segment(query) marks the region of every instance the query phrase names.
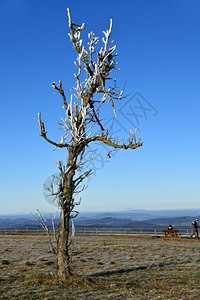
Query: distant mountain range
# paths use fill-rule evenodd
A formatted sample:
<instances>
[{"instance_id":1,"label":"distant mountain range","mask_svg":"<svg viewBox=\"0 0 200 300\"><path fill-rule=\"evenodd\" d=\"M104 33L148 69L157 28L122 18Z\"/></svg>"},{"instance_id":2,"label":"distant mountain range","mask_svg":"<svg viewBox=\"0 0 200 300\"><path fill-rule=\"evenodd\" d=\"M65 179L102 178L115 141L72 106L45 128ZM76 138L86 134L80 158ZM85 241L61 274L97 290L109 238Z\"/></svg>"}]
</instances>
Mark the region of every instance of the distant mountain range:
<instances>
[{"instance_id":1,"label":"distant mountain range","mask_svg":"<svg viewBox=\"0 0 200 300\"><path fill-rule=\"evenodd\" d=\"M133 228L167 228L171 224L175 228L190 228L192 223L194 219L193 217L187 217L167 218L168 217L162 218L157 218L149 220L144 220L140 221L128 219L123 219L108 217L104 218L98 219L90 219L86 220L82 219L76 220L76 226L83 227L112 227Z\"/></svg>"},{"instance_id":2,"label":"distant mountain range","mask_svg":"<svg viewBox=\"0 0 200 300\"><path fill-rule=\"evenodd\" d=\"M176 228L191 228L192 221L196 218L200 218L200 209L186 209L182 210L133 210L109 212L81 212L78 217L74 220L75 226L86 227L110 227L143 228L151 228L158 227L167 228L171 224ZM40 226L32 217L31 215L2 215L0 218L0 228L5 227L19 227L23 226L36 227ZM47 225L51 225L50 215L46 213L43 214L47 221ZM56 220L56 225L58 225L59 219L58 216Z\"/></svg>"}]
</instances>

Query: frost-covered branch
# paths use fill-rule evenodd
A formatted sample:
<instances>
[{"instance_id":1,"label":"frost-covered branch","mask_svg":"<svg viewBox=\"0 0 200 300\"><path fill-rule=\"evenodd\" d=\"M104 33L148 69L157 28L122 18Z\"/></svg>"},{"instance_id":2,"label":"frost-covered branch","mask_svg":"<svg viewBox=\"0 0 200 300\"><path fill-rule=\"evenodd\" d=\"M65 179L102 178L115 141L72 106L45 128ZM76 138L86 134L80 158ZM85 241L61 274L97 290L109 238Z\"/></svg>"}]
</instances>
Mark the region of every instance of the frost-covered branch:
<instances>
[{"instance_id":1,"label":"frost-covered branch","mask_svg":"<svg viewBox=\"0 0 200 300\"><path fill-rule=\"evenodd\" d=\"M83 105L87 106L88 104L92 112L90 121L98 123L102 131L104 130L99 115L99 109L108 97L108 101L112 103L113 111L116 117L116 114L114 100L121 100L123 97L123 91L116 91L116 80L114 80L113 86L106 87L106 81L112 78L107 77L109 76L111 70L116 68L117 62L115 62L114 57L118 55L115 53L116 45L110 46L114 42L109 40L112 32L112 18L110 21L110 25L109 29L103 32L104 36L102 39L104 46L97 52L96 61L94 59L94 55L96 52L97 45L99 42L99 38L95 36L93 32L88 33L89 43L88 42L89 48L87 51L82 45L83 41L80 36L80 32L85 28L84 22L81 26L73 24L71 17L69 8L68 10L69 24L70 32L69 36L74 46L74 48L78 54L77 61L75 61L75 65L77 66L78 70L77 74L74 75L77 80L77 86L73 88L76 92L76 97L81 101L83 101ZM86 72L86 79L82 82L80 81L80 77L82 64L84 64ZM94 102L93 95L96 93L104 93L100 100ZM96 108L95 103L99 103Z\"/></svg>"},{"instance_id":2,"label":"frost-covered branch","mask_svg":"<svg viewBox=\"0 0 200 300\"><path fill-rule=\"evenodd\" d=\"M70 31L69 36L73 44L75 50L79 53L83 52L82 53L83 61L84 61L85 67L88 73L89 73L92 77L93 73L89 65L87 54L87 51L82 51L82 41L80 38L80 33L84 28L85 30L85 24L79 25L74 24L71 19L70 9L69 8L67 9L69 21L69 27Z\"/></svg>"},{"instance_id":3,"label":"frost-covered branch","mask_svg":"<svg viewBox=\"0 0 200 300\"><path fill-rule=\"evenodd\" d=\"M72 228L71 231L71 235L70 240L67 246L69 248L73 241L75 234L75 227L73 219L71 222L72 222L71 224Z\"/></svg>"}]
</instances>

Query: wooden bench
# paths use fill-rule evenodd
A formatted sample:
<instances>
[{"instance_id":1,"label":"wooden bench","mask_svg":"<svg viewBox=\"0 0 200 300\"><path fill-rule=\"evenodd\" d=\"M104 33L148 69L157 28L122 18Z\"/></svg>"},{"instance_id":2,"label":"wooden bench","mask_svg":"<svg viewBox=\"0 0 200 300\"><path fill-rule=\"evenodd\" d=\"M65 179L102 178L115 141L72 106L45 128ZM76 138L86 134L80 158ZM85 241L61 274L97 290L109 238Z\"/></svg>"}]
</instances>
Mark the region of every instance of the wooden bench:
<instances>
[{"instance_id":1,"label":"wooden bench","mask_svg":"<svg viewBox=\"0 0 200 300\"><path fill-rule=\"evenodd\" d=\"M179 230L172 230L174 229L168 230L164 230L163 228L162 232L165 234L165 238L166 237L170 235L173 237L179 237Z\"/></svg>"}]
</instances>

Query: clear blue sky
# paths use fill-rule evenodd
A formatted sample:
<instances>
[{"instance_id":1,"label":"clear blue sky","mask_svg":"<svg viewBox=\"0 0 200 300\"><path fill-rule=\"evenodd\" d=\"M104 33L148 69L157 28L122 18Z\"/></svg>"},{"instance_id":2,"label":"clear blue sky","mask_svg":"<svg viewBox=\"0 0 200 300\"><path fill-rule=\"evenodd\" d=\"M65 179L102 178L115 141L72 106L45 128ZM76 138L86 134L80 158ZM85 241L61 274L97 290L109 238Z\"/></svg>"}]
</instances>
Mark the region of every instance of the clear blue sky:
<instances>
[{"instance_id":1,"label":"clear blue sky","mask_svg":"<svg viewBox=\"0 0 200 300\"><path fill-rule=\"evenodd\" d=\"M200 117L200 1L196 0L150 0L99 1L61 0L57 1L23 0L0 0L0 50L1 116L0 120L1 136L1 165L0 214L34 212L37 208L43 211L52 211L53 207L44 200L41 186L49 175L57 173L55 162L59 159L65 159L65 151L59 150L53 152L53 148L40 137L38 125L34 119L40 111L50 137L55 137L57 129L56 121L62 117L61 100L51 88L51 81L62 79L65 89L70 88L75 82L73 75L75 55L68 37L68 24L66 8L70 7L73 20L78 23L86 22L86 32L94 31L98 36L109 26L109 19L113 18L113 35L119 55L119 64L122 70L119 74L119 81L122 85L127 81L126 92L133 95L138 91L155 110L148 111L146 118L140 117L138 122L141 138L144 143L143 147L134 151L121 151L113 158L103 164L96 161L97 172L90 182L89 187L82 195L81 211L105 211L131 209L199 208L200 208ZM129 121L119 114L119 119L127 130L131 127Z\"/></svg>"}]
</instances>

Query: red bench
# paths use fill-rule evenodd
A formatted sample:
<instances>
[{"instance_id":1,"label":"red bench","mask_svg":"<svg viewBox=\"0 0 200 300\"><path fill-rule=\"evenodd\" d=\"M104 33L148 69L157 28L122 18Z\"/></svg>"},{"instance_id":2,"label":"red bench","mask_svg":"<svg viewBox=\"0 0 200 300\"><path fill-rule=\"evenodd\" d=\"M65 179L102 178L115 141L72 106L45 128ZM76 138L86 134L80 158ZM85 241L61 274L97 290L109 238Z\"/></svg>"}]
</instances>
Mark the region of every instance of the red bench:
<instances>
[{"instance_id":1,"label":"red bench","mask_svg":"<svg viewBox=\"0 0 200 300\"><path fill-rule=\"evenodd\" d=\"M179 237L179 230L172 230L174 229L169 230L165 230L163 229L162 231L165 235L165 237L170 236L175 237Z\"/></svg>"}]
</instances>

